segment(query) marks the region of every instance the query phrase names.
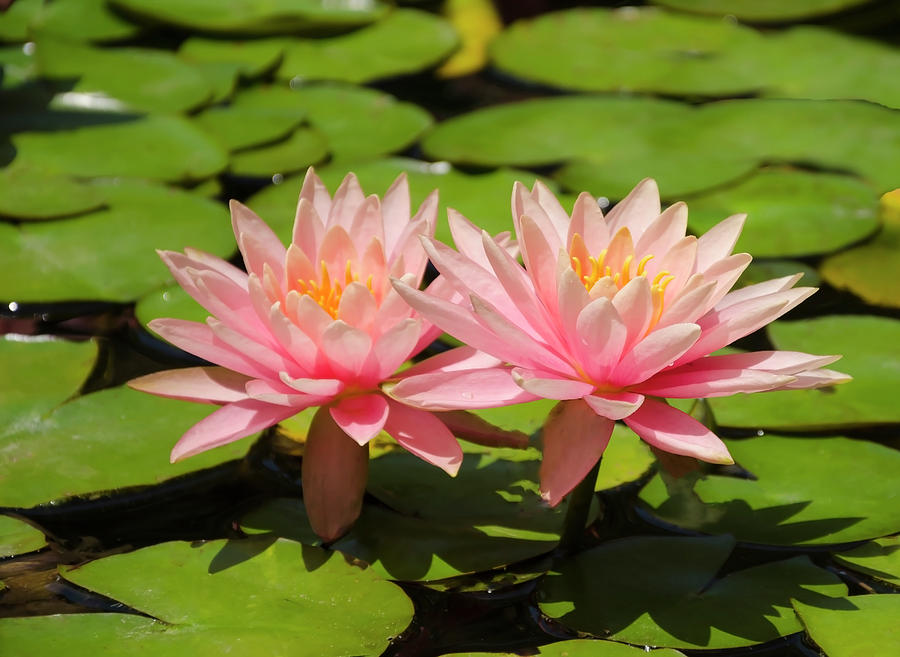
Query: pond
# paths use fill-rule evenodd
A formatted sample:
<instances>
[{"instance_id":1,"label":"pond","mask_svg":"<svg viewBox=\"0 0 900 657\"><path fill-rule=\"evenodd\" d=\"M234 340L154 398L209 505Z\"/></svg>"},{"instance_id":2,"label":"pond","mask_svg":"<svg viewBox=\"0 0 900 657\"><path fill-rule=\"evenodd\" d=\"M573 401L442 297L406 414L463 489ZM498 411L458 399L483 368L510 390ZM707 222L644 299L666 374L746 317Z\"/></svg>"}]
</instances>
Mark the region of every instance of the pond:
<instances>
[{"instance_id":1,"label":"pond","mask_svg":"<svg viewBox=\"0 0 900 657\"><path fill-rule=\"evenodd\" d=\"M248 655L428 657L442 655L866 657L899 654L900 390L900 62L897 7L882 0L806 0L794 3L663 0L624 7L624 3L334 0L220 3L203 0L14 0L0 16L0 561L0 651L4 655ZM409 318L381 342L375 312L394 303L408 303L439 328ZM277 318L301 324L323 310L322 323L366 330L322 328L306 362L302 336ZM253 407L201 441L211 405ZM754 298L770 299L755 323L717 301ZM758 367L744 351L786 351L794 369ZM359 353L360 332L382 370L363 386L354 368L376 368ZM419 223L460 253L396 228ZM699 312L674 318L678 300L696 288ZM264 269L285 264L292 273L283 291ZM268 367L286 339L297 362ZM335 433L350 439L338 454L320 438ZM471 357L487 365L467 379L458 373ZM427 378L437 361L454 382ZM173 368L201 393L164 377ZM719 361L716 377L688 368ZM471 355L463 342L498 356Z\"/></svg>"}]
</instances>

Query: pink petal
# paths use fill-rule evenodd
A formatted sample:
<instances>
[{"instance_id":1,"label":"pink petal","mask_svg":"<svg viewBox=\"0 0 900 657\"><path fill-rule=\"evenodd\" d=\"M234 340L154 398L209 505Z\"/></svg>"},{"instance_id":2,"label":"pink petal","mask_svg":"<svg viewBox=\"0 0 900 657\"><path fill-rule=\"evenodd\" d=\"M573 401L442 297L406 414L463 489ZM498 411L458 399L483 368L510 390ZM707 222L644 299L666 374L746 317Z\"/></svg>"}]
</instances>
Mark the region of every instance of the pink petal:
<instances>
[{"instance_id":1,"label":"pink petal","mask_svg":"<svg viewBox=\"0 0 900 657\"><path fill-rule=\"evenodd\" d=\"M332 201L331 210L326 221L329 231L336 227L340 227L345 231L349 231L356 211L365 200L365 196L354 173L348 173L335 192Z\"/></svg>"},{"instance_id":2,"label":"pink petal","mask_svg":"<svg viewBox=\"0 0 900 657\"><path fill-rule=\"evenodd\" d=\"M607 392L599 392L583 397L586 404L597 414L613 421L622 419L630 415L638 409L644 401L644 396L633 392L621 392L617 393Z\"/></svg>"},{"instance_id":3,"label":"pink petal","mask_svg":"<svg viewBox=\"0 0 900 657\"><path fill-rule=\"evenodd\" d=\"M654 314L654 309L649 282L645 276L639 276L626 284L612 299L612 303L625 326L627 331L627 339L623 349L627 350L645 335L649 327Z\"/></svg>"},{"instance_id":4,"label":"pink petal","mask_svg":"<svg viewBox=\"0 0 900 657\"><path fill-rule=\"evenodd\" d=\"M625 352L620 362L610 377L610 383L617 386L633 385L643 381L674 362L697 342L701 334L700 327L695 324L685 323L670 326L652 332L629 351Z\"/></svg>"},{"instance_id":5,"label":"pink petal","mask_svg":"<svg viewBox=\"0 0 900 657\"><path fill-rule=\"evenodd\" d=\"M355 243L357 252L362 253L371 239L377 239L382 245L384 242L383 223L380 199L375 195L370 195L357 210L353 218L352 223L348 232Z\"/></svg>"},{"instance_id":6,"label":"pink petal","mask_svg":"<svg viewBox=\"0 0 900 657\"><path fill-rule=\"evenodd\" d=\"M302 482L304 502L313 531L326 542L336 540L349 529L358 517L361 511L368 470L368 447L359 445L343 432L325 408L320 408L316 413L307 436L302 463Z\"/></svg>"},{"instance_id":7,"label":"pink petal","mask_svg":"<svg viewBox=\"0 0 900 657\"><path fill-rule=\"evenodd\" d=\"M736 214L727 218L712 228L699 238L697 256L697 271L704 271L715 262L724 258L731 254L743 228L747 214Z\"/></svg>"},{"instance_id":8,"label":"pink petal","mask_svg":"<svg viewBox=\"0 0 900 657\"><path fill-rule=\"evenodd\" d=\"M358 255L354 243L345 229L341 226L328 226L319 248L318 258L325 262L333 281L343 284L343 275L348 262L356 263Z\"/></svg>"},{"instance_id":9,"label":"pink petal","mask_svg":"<svg viewBox=\"0 0 900 657\"><path fill-rule=\"evenodd\" d=\"M589 303L579 315L576 326L582 345L582 356L581 365L594 380L602 380L606 378L613 367L618 363L627 338L627 330L611 301L605 298L600 298Z\"/></svg>"},{"instance_id":10,"label":"pink petal","mask_svg":"<svg viewBox=\"0 0 900 657\"><path fill-rule=\"evenodd\" d=\"M791 382L778 388L780 390L808 389L832 386L852 381L852 377L844 373L826 369L817 369L819 370L806 371L796 374Z\"/></svg>"},{"instance_id":11,"label":"pink petal","mask_svg":"<svg viewBox=\"0 0 900 657\"><path fill-rule=\"evenodd\" d=\"M635 243L635 250L638 259L646 255L653 255L657 257L669 251L686 234L688 213L687 205L682 202L677 202L664 211L649 224L646 230Z\"/></svg>"},{"instance_id":12,"label":"pink petal","mask_svg":"<svg viewBox=\"0 0 900 657\"><path fill-rule=\"evenodd\" d=\"M714 263L703 272L705 279L716 282L716 287L704 309L705 312L717 305L734 285L752 260L750 254L734 254Z\"/></svg>"},{"instance_id":13,"label":"pink petal","mask_svg":"<svg viewBox=\"0 0 900 657\"><path fill-rule=\"evenodd\" d=\"M314 281L318 280L320 273L319 267L315 266L311 259L316 257L315 252L309 257L299 245L293 242L287 249L286 256L285 272L287 289L295 289L299 281Z\"/></svg>"},{"instance_id":14,"label":"pink petal","mask_svg":"<svg viewBox=\"0 0 900 657\"><path fill-rule=\"evenodd\" d=\"M256 379L248 382L245 387L247 395L253 399L261 402L300 409L323 403L327 398L315 395L301 394L278 381Z\"/></svg>"},{"instance_id":15,"label":"pink petal","mask_svg":"<svg viewBox=\"0 0 900 657\"><path fill-rule=\"evenodd\" d=\"M431 413L404 405L393 400L389 400L390 411L384 429L389 434L401 445L413 454L455 476L461 464L463 455L460 447L453 435L445 425Z\"/></svg>"},{"instance_id":16,"label":"pink petal","mask_svg":"<svg viewBox=\"0 0 900 657\"><path fill-rule=\"evenodd\" d=\"M174 462L207 450L230 443L273 425L299 412L301 408L274 405L254 400L245 400L227 404L191 427L173 447L170 458Z\"/></svg>"},{"instance_id":17,"label":"pink petal","mask_svg":"<svg viewBox=\"0 0 900 657\"><path fill-rule=\"evenodd\" d=\"M540 470L540 485L542 497L555 507L587 474L601 457L609 441L614 425L612 421L598 415L582 400L560 402L553 410L543 428L543 455Z\"/></svg>"},{"instance_id":18,"label":"pink petal","mask_svg":"<svg viewBox=\"0 0 900 657\"><path fill-rule=\"evenodd\" d=\"M280 240L264 221L244 205L232 199L229 204L231 212L233 230L243 257L248 271L262 276L262 263L268 263L275 271L278 281L283 279L283 264L285 259L286 249Z\"/></svg>"},{"instance_id":19,"label":"pink petal","mask_svg":"<svg viewBox=\"0 0 900 657\"><path fill-rule=\"evenodd\" d=\"M489 408L536 400L536 396L526 392L514 382L509 369L496 367L465 370L434 371L404 378L394 385L385 386L384 391L391 397L405 404L428 410L442 411L447 410Z\"/></svg>"},{"instance_id":20,"label":"pink petal","mask_svg":"<svg viewBox=\"0 0 900 657\"><path fill-rule=\"evenodd\" d=\"M389 409L387 400L381 394L368 394L356 396L345 397L329 407L329 411L333 420L343 431L360 445L365 445L383 429L388 416Z\"/></svg>"},{"instance_id":21,"label":"pink petal","mask_svg":"<svg viewBox=\"0 0 900 657\"><path fill-rule=\"evenodd\" d=\"M730 354L709 356L692 362L691 367L698 372L700 368L709 370L732 369L755 369L780 374L796 374L805 370L817 369L833 363L842 357L837 355L828 355L822 356L793 351L755 351Z\"/></svg>"},{"instance_id":22,"label":"pink petal","mask_svg":"<svg viewBox=\"0 0 900 657\"><path fill-rule=\"evenodd\" d=\"M664 403L648 397L639 409L625 419L625 423L641 438L652 446L670 453L693 457L710 463L730 464L734 462L723 442L706 427L686 414Z\"/></svg>"},{"instance_id":23,"label":"pink petal","mask_svg":"<svg viewBox=\"0 0 900 657\"><path fill-rule=\"evenodd\" d=\"M554 377L551 373L529 370L517 367L512 369L512 376L516 384L526 391L536 396L549 399L566 400L579 399L592 393L596 386L591 383L582 380L558 377Z\"/></svg>"},{"instance_id":24,"label":"pink petal","mask_svg":"<svg viewBox=\"0 0 900 657\"><path fill-rule=\"evenodd\" d=\"M304 199L308 202L312 204L323 226L330 213L331 203L331 198L326 187L315 173L311 166L307 171L300 193L300 200Z\"/></svg>"},{"instance_id":25,"label":"pink petal","mask_svg":"<svg viewBox=\"0 0 900 657\"><path fill-rule=\"evenodd\" d=\"M514 223L517 219L520 226L522 218L527 216L540 231L552 251L557 252L564 247L568 225L564 227L562 232L559 231L557 225L553 222L544 209L518 181L514 186Z\"/></svg>"},{"instance_id":26,"label":"pink petal","mask_svg":"<svg viewBox=\"0 0 900 657\"><path fill-rule=\"evenodd\" d=\"M318 371L319 359L318 348L311 338L302 331L283 314L280 304L275 304L269 311L269 324L271 332L283 349L299 367L298 374L311 374Z\"/></svg>"},{"instance_id":27,"label":"pink petal","mask_svg":"<svg viewBox=\"0 0 900 657\"><path fill-rule=\"evenodd\" d=\"M661 209L657 184L653 179L648 178L643 180L623 199L612 208L606 215L606 219L610 234L616 234L622 227L627 227L635 238L639 238L652 222L660 215Z\"/></svg>"},{"instance_id":28,"label":"pink petal","mask_svg":"<svg viewBox=\"0 0 900 657\"><path fill-rule=\"evenodd\" d=\"M206 268L212 271L216 271L242 286L246 283L247 277L247 273L222 259L218 257L200 250L186 247L183 252L191 261L190 265L198 269L202 269Z\"/></svg>"},{"instance_id":29,"label":"pink petal","mask_svg":"<svg viewBox=\"0 0 900 657\"><path fill-rule=\"evenodd\" d=\"M391 375L408 359L412 356L422 329L421 320L409 318L393 326L379 337L376 341L373 348L373 354L377 364L379 379L385 378Z\"/></svg>"},{"instance_id":30,"label":"pink petal","mask_svg":"<svg viewBox=\"0 0 900 657\"><path fill-rule=\"evenodd\" d=\"M293 376L297 376L301 373L297 363L283 354L257 342L250 338L229 328L223 323L213 318L208 318L207 323L217 340L230 347L236 352L240 354L247 360L258 364L269 376L259 378L270 378L281 371L286 371Z\"/></svg>"},{"instance_id":31,"label":"pink petal","mask_svg":"<svg viewBox=\"0 0 900 657\"><path fill-rule=\"evenodd\" d=\"M352 282L344 289L339 303L337 315L339 319L356 328L366 332L370 332L374 323L378 309L375 299L365 284L358 282Z\"/></svg>"},{"instance_id":32,"label":"pink petal","mask_svg":"<svg viewBox=\"0 0 900 657\"><path fill-rule=\"evenodd\" d=\"M559 251L552 248L534 221L527 216L523 216L520 220L520 226L518 234L519 243L524 263L529 276L532 280L535 288L546 308L557 308L556 294L557 290L557 263Z\"/></svg>"},{"instance_id":33,"label":"pink petal","mask_svg":"<svg viewBox=\"0 0 900 657\"><path fill-rule=\"evenodd\" d=\"M725 369L692 371L691 366L703 360L699 359L683 366L662 372L642 383L632 387L633 390L659 397L686 398L701 398L727 396L737 393L752 393L775 389L793 381L795 377L749 369Z\"/></svg>"},{"instance_id":34,"label":"pink petal","mask_svg":"<svg viewBox=\"0 0 900 657\"><path fill-rule=\"evenodd\" d=\"M339 394L344 390L346 386L344 382L338 379L328 378L293 378L282 372L279 377L280 381L291 389L309 395L324 397L331 397Z\"/></svg>"},{"instance_id":35,"label":"pink petal","mask_svg":"<svg viewBox=\"0 0 900 657\"><path fill-rule=\"evenodd\" d=\"M301 191L301 196L298 201L292 235L292 246L301 252L311 263L317 258L318 246L321 242L325 231L324 223L313 202L303 196ZM301 278L304 280L314 277L308 275ZM330 196L327 203L330 208ZM327 191L324 192L327 198Z\"/></svg>"},{"instance_id":36,"label":"pink petal","mask_svg":"<svg viewBox=\"0 0 900 657\"><path fill-rule=\"evenodd\" d=\"M368 334L353 327L340 320L335 320L322 334L321 347L333 370L342 378L356 379L363 372L363 368L372 347L372 339Z\"/></svg>"},{"instance_id":37,"label":"pink petal","mask_svg":"<svg viewBox=\"0 0 900 657\"><path fill-rule=\"evenodd\" d=\"M400 378L438 371L447 372L474 369L480 369L496 367L502 365L502 361L486 353L469 346L461 346L435 355L413 365L399 374Z\"/></svg>"},{"instance_id":38,"label":"pink petal","mask_svg":"<svg viewBox=\"0 0 900 657\"><path fill-rule=\"evenodd\" d=\"M665 308L654 329L658 330L670 325L681 323L693 323L708 310L718 286L717 281L710 281L680 295L669 307Z\"/></svg>"},{"instance_id":39,"label":"pink petal","mask_svg":"<svg viewBox=\"0 0 900 657\"><path fill-rule=\"evenodd\" d=\"M384 195L381 211L383 219L384 244L386 253L393 253L406 225L409 221L411 209L409 188L407 175L404 171L395 180Z\"/></svg>"},{"instance_id":40,"label":"pink petal","mask_svg":"<svg viewBox=\"0 0 900 657\"><path fill-rule=\"evenodd\" d=\"M483 230L475 225L458 212L449 207L447 213L448 221L452 237L457 250L464 256L487 271L492 268L484 247Z\"/></svg>"},{"instance_id":41,"label":"pink petal","mask_svg":"<svg viewBox=\"0 0 900 657\"><path fill-rule=\"evenodd\" d=\"M405 267L403 273L414 273L417 282L421 281L427 261L426 255L422 248L420 240L422 236L430 238L434 235L436 225L438 205L438 194L436 190L425 199L414 217L407 223L394 248L388 252L388 261L392 266L399 260L405 261ZM399 272L394 272L394 277L398 276Z\"/></svg>"},{"instance_id":42,"label":"pink petal","mask_svg":"<svg viewBox=\"0 0 900 657\"><path fill-rule=\"evenodd\" d=\"M308 295L301 295L295 291L291 291L286 297L285 302L286 315L293 320L297 327L317 344L321 343L322 335L332 323L334 319L317 303Z\"/></svg>"},{"instance_id":43,"label":"pink petal","mask_svg":"<svg viewBox=\"0 0 900 657\"><path fill-rule=\"evenodd\" d=\"M716 306L719 311L731 306L747 301L767 296L790 289L802 278L803 273L798 273L793 275L783 277L744 287L728 293Z\"/></svg>"},{"instance_id":44,"label":"pink petal","mask_svg":"<svg viewBox=\"0 0 900 657\"><path fill-rule=\"evenodd\" d=\"M560 329L565 337L567 343L573 349L577 349L580 341L577 325L578 318L583 310L591 301L582 281L567 261L560 264L565 267L558 276L557 293L557 319Z\"/></svg>"},{"instance_id":45,"label":"pink petal","mask_svg":"<svg viewBox=\"0 0 900 657\"><path fill-rule=\"evenodd\" d=\"M222 404L239 401L247 398L244 386L251 379L247 376L221 367L191 367L158 372L129 380L126 385L134 389L164 397L190 401Z\"/></svg>"},{"instance_id":46,"label":"pink petal","mask_svg":"<svg viewBox=\"0 0 900 657\"><path fill-rule=\"evenodd\" d=\"M552 224L559 238L560 245L563 249L566 241L570 220L569 216L564 209L552 191L540 180L536 180L533 187L531 196L538 202Z\"/></svg>"},{"instance_id":47,"label":"pink petal","mask_svg":"<svg viewBox=\"0 0 900 657\"><path fill-rule=\"evenodd\" d=\"M586 192L582 192L574 204L571 221L569 225L566 244L570 249L575 234L580 234L589 252L595 255L605 248L610 240L610 235L602 212L595 197Z\"/></svg>"}]
</instances>

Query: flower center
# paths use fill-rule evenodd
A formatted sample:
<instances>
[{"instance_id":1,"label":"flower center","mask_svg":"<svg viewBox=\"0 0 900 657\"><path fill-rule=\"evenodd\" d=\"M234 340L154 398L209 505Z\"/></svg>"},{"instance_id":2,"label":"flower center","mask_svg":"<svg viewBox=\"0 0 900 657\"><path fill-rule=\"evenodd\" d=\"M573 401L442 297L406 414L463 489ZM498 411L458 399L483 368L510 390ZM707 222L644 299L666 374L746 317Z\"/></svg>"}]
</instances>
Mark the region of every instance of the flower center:
<instances>
[{"instance_id":1,"label":"flower center","mask_svg":"<svg viewBox=\"0 0 900 657\"><path fill-rule=\"evenodd\" d=\"M305 281L301 279L297 281L297 292L310 297L333 318L337 319L339 305L344 289L351 283L359 281L359 276L353 272L351 260L347 260L342 283L332 279L326 263L323 259L320 263L321 269L320 279L316 281L311 279ZM366 281L366 285L370 292L373 290L371 274Z\"/></svg>"}]
</instances>

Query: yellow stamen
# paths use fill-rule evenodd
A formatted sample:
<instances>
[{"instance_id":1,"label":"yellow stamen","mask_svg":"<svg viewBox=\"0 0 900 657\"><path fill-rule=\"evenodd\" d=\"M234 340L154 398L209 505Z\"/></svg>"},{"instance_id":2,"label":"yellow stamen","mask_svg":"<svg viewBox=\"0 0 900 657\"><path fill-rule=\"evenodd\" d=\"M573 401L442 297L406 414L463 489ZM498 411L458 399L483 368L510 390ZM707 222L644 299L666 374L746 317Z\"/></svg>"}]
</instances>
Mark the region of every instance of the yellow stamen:
<instances>
[{"instance_id":1,"label":"yellow stamen","mask_svg":"<svg viewBox=\"0 0 900 657\"><path fill-rule=\"evenodd\" d=\"M641 259L638 265L637 269L636 276L640 276L644 274L644 272L646 265L655 256L651 255L647 255Z\"/></svg>"},{"instance_id":2,"label":"yellow stamen","mask_svg":"<svg viewBox=\"0 0 900 657\"><path fill-rule=\"evenodd\" d=\"M333 318L337 318L338 310L343 291L350 283L358 281L358 276L353 273L352 262L348 260L344 272L344 285L332 281L326 262L323 259L320 263L321 272L319 281L311 280L297 280L296 290L303 295L309 296ZM370 274L365 284L369 290L373 292L373 279Z\"/></svg>"}]
</instances>

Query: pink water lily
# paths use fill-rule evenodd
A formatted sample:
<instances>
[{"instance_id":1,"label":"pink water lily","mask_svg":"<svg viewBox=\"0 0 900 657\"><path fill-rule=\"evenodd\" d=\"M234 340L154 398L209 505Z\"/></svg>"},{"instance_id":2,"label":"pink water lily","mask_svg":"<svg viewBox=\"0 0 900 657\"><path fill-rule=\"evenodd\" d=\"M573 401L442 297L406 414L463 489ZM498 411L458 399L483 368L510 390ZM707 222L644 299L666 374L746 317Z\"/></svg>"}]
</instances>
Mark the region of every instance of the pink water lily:
<instances>
[{"instance_id":1,"label":"pink water lily","mask_svg":"<svg viewBox=\"0 0 900 657\"><path fill-rule=\"evenodd\" d=\"M586 193L579 196L570 217L547 187L538 182L530 193L520 184L515 185L512 202L513 218L524 267L483 233L479 250L469 243L458 252L432 239L424 239L428 255L457 295L453 301L420 291L402 280L394 283L401 295L426 318L455 337L513 366L508 377L531 397L561 400L544 426L541 487L544 497L554 506L590 471L607 446L615 421L622 420L653 448L716 463L733 462L723 442L703 424L667 404L663 398L700 398L770 390L831 385L850 378L822 367L840 358L782 351L709 355L785 314L816 290L793 287L801 275L785 277L730 291L752 258L746 253L732 254L746 216L730 216L701 237L687 235L687 206L678 202L662 212L656 183L648 178L604 216L595 199ZM489 404L493 395L482 372L448 377L437 372L405 378L390 390L393 398L428 409L472 408ZM451 225L465 221L451 212Z\"/></svg>"},{"instance_id":2,"label":"pink water lily","mask_svg":"<svg viewBox=\"0 0 900 657\"><path fill-rule=\"evenodd\" d=\"M232 225L247 271L198 250L159 253L179 284L212 315L205 324L177 319L156 319L148 325L171 343L218 366L171 370L131 380L131 387L162 396L221 405L219 409L189 429L172 449L173 461L237 440L288 418L303 409L319 405L307 438L302 471L304 499L313 529L326 540L342 534L359 515L365 486L369 441L383 430L414 454L455 476L463 454L446 422L453 424L454 416L443 413L444 422L431 413L401 403L382 394L380 387L385 380L402 380L397 368L435 339L440 330L417 316L390 284L393 277L412 287L419 286L428 260L418 235L434 235L438 204L436 191L429 196L411 219L408 180L402 174L380 200L363 194L355 175L348 175L332 197L312 170L304 181L297 207L291 244L287 248L264 222L240 202L231 202ZM470 370L498 365L498 360L464 347L419 364L408 371L417 375L437 368ZM461 418L463 432L469 429L466 418ZM440 279L431 286L433 294L442 283Z\"/></svg>"}]
</instances>

